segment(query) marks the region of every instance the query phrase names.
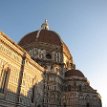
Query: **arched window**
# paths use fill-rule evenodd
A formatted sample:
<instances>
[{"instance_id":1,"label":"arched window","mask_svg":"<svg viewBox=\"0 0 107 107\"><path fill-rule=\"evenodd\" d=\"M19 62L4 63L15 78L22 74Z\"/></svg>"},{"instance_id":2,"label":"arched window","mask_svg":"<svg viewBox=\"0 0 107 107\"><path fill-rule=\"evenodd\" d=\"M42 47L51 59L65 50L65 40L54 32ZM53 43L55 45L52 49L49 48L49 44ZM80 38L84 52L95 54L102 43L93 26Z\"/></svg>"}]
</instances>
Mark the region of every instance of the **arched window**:
<instances>
[{"instance_id":1,"label":"arched window","mask_svg":"<svg viewBox=\"0 0 107 107\"><path fill-rule=\"evenodd\" d=\"M64 102L63 107L66 107L66 103L65 104Z\"/></svg>"},{"instance_id":2,"label":"arched window","mask_svg":"<svg viewBox=\"0 0 107 107\"><path fill-rule=\"evenodd\" d=\"M82 91L82 87L83 86L79 85L79 91Z\"/></svg>"},{"instance_id":3,"label":"arched window","mask_svg":"<svg viewBox=\"0 0 107 107\"><path fill-rule=\"evenodd\" d=\"M41 107L41 105L36 106L39 107Z\"/></svg>"},{"instance_id":4,"label":"arched window","mask_svg":"<svg viewBox=\"0 0 107 107\"><path fill-rule=\"evenodd\" d=\"M88 103L87 102L86 107L90 107L90 104Z\"/></svg>"},{"instance_id":5,"label":"arched window","mask_svg":"<svg viewBox=\"0 0 107 107\"><path fill-rule=\"evenodd\" d=\"M31 57L36 58L38 58L38 49L36 48L31 49L34 51L32 52L33 56ZM31 55L31 54L30 53L30 55Z\"/></svg>"},{"instance_id":6,"label":"arched window","mask_svg":"<svg viewBox=\"0 0 107 107\"><path fill-rule=\"evenodd\" d=\"M76 81L74 81L73 85L74 83L74 87L76 87Z\"/></svg>"},{"instance_id":7,"label":"arched window","mask_svg":"<svg viewBox=\"0 0 107 107\"><path fill-rule=\"evenodd\" d=\"M67 60L66 65L68 68L69 66L69 62Z\"/></svg>"},{"instance_id":8,"label":"arched window","mask_svg":"<svg viewBox=\"0 0 107 107\"><path fill-rule=\"evenodd\" d=\"M67 92L67 86L65 86L64 89L65 92Z\"/></svg>"},{"instance_id":9,"label":"arched window","mask_svg":"<svg viewBox=\"0 0 107 107\"><path fill-rule=\"evenodd\" d=\"M88 103L90 100L90 96L88 95L86 95L85 99Z\"/></svg>"},{"instance_id":10,"label":"arched window","mask_svg":"<svg viewBox=\"0 0 107 107\"><path fill-rule=\"evenodd\" d=\"M68 91L71 91L71 85L68 85Z\"/></svg>"},{"instance_id":11,"label":"arched window","mask_svg":"<svg viewBox=\"0 0 107 107\"><path fill-rule=\"evenodd\" d=\"M4 93L4 92L6 88L9 76L10 69L7 67L7 68L2 70L2 72L0 76L0 92L3 93Z\"/></svg>"},{"instance_id":12,"label":"arched window","mask_svg":"<svg viewBox=\"0 0 107 107\"><path fill-rule=\"evenodd\" d=\"M34 103L34 99L35 91L35 85L34 87L33 85L32 90L31 102Z\"/></svg>"}]
</instances>

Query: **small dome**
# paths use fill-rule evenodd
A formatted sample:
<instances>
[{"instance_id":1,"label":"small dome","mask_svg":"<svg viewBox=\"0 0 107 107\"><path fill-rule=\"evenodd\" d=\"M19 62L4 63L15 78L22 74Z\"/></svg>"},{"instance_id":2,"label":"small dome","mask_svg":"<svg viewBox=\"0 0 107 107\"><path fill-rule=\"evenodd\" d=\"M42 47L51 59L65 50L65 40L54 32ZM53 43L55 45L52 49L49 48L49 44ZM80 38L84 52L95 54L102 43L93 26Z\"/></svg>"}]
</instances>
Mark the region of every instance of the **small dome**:
<instances>
[{"instance_id":1,"label":"small dome","mask_svg":"<svg viewBox=\"0 0 107 107\"><path fill-rule=\"evenodd\" d=\"M81 71L73 69L72 70L68 70L65 74L65 77L76 76L80 77L84 77L84 75Z\"/></svg>"},{"instance_id":2,"label":"small dome","mask_svg":"<svg viewBox=\"0 0 107 107\"><path fill-rule=\"evenodd\" d=\"M62 44L61 41L60 37L59 36L56 32L44 29L41 30L39 31L40 30L32 32L24 36L19 43L19 45L23 46L34 42L36 41L41 42L47 43L55 45L59 45L58 46Z\"/></svg>"}]
</instances>

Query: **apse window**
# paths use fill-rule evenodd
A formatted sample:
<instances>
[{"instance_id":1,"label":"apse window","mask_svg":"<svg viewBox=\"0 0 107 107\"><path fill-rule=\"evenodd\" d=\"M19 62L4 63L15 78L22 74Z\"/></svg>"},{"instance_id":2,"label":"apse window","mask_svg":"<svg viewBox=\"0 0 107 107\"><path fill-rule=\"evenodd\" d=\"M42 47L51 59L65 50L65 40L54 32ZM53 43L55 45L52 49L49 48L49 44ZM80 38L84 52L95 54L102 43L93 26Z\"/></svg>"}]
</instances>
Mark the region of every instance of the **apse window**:
<instances>
[{"instance_id":1,"label":"apse window","mask_svg":"<svg viewBox=\"0 0 107 107\"><path fill-rule=\"evenodd\" d=\"M7 86L8 78L10 70L9 68L8 68L4 70L3 69L1 74L0 77L0 93L4 93L4 92L7 87L5 86Z\"/></svg>"},{"instance_id":2,"label":"apse window","mask_svg":"<svg viewBox=\"0 0 107 107\"><path fill-rule=\"evenodd\" d=\"M46 56L47 59L51 59L52 58L51 54L47 53Z\"/></svg>"}]
</instances>

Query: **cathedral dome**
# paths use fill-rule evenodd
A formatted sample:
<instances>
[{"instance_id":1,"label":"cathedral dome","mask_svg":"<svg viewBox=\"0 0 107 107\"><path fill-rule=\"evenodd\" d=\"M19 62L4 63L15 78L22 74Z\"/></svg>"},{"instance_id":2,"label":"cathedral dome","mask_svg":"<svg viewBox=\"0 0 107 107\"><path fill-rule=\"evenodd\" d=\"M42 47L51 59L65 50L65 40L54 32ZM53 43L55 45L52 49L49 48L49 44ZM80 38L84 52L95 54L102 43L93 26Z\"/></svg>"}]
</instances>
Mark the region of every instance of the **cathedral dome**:
<instances>
[{"instance_id":1,"label":"cathedral dome","mask_svg":"<svg viewBox=\"0 0 107 107\"><path fill-rule=\"evenodd\" d=\"M75 76L80 77L85 77L83 73L82 72L78 70L72 69L73 70L69 70L65 73L65 77Z\"/></svg>"},{"instance_id":2,"label":"cathedral dome","mask_svg":"<svg viewBox=\"0 0 107 107\"><path fill-rule=\"evenodd\" d=\"M46 19L45 22L41 25L41 29L33 32L29 33L23 37L19 43L19 45L23 46L27 45L36 41L37 42L41 42L50 44L55 45L61 46L62 44L62 40L61 40L59 35L54 31L49 30L49 27Z\"/></svg>"},{"instance_id":3,"label":"cathedral dome","mask_svg":"<svg viewBox=\"0 0 107 107\"><path fill-rule=\"evenodd\" d=\"M38 42L42 42L46 43L60 46L62 41L61 40L59 36L56 32L50 30L44 29L40 29L42 30L35 31L28 34L23 37L19 43L19 45L25 46L24 45L32 43L36 41Z\"/></svg>"},{"instance_id":4,"label":"cathedral dome","mask_svg":"<svg viewBox=\"0 0 107 107\"><path fill-rule=\"evenodd\" d=\"M45 59L46 61L47 57L48 54L50 58L47 59L49 59L53 60L57 62L59 61L60 62L64 62L66 64L69 60L69 63L73 63L73 59L71 54L68 48L65 43L64 43L60 37L60 35L54 31L50 30L49 31L49 27L46 19L45 22L42 24L40 29L29 33L24 36L20 41L18 44L27 51L28 51L31 56L33 59L37 58L42 59L42 57L44 61ZM36 52L38 54L40 54L35 56ZM36 51L34 50L37 49Z\"/></svg>"}]
</instances>

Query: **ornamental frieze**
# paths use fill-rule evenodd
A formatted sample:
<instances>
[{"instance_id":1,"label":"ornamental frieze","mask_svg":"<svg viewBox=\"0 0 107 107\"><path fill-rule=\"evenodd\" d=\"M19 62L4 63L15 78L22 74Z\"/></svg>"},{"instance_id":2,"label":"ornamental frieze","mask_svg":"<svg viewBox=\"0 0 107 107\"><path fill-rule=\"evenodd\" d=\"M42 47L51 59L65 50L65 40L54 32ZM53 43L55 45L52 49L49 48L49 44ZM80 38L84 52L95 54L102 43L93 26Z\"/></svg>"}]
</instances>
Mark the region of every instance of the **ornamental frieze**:
<instances>
[{"instance_id":1,"label":"ornamental frieze","mask_svg":"<svg viewBox=\"0 0 107 107\"><path fill-rule=\"evenodd\" d=\"M19 55L13 51L8 47L7 47L3 44L0 43L0 53L2 53L6 55L7 56L8 56L16 61L20 62L21 60L21 56L19 59Z\"/></svg>"}]
</instances>

